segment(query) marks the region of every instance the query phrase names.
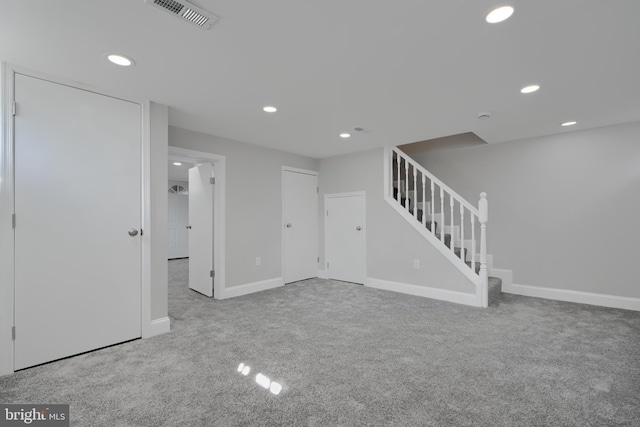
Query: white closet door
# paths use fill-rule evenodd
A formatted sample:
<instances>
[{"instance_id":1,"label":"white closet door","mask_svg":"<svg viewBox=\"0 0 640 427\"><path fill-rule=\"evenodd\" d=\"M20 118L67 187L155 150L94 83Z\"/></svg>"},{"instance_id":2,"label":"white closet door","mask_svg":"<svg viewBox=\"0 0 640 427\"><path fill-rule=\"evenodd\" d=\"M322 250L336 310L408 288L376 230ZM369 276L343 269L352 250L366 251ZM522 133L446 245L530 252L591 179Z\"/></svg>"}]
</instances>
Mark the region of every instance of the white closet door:
<instances>
[{"instance_id":1,"label":"white closet door","mask_svg":"<svg viewBox=\"0 0 640 427\"><path fill-rule=\"evenodd\" d=\"M15 240L15 370L20 369L136 338L141 336L141 143L141 114L140 105L23 75L17 75L15 81L17 112L15 119L15 207L16 217Z\"/></svg>"},{"instance_id":2,"label":"white closet door","mask_svg":"<svg viewBox=\"0 0 640 427\"><path fill-rule=\"evenodd\" d=\"M289 283L318 276L318 234L317 175L288 171L283 171L284 195L284 283Z\"/></svg>"},{"instance_id":3,"label":"white closet door","mask_svg":"<svg viewBox=\"0 0 640 427\"><path fill-rule=\"evenodd\" d=\"M365 195L351 195L345 196L327 197L326 209L328 214L326 218L326 255L328 266L328 276L332 279L364 284L365 270Z\"/></svg>"},{"instance_id":4,"label":"white closet door","mask_svg":"<svg viewBox=\"0 0 640 427\"><path fill-rule=\"evenodd\" d=\"M213 186L211 182L214 173L212 164L208 163L189 169L189 288L213 298L213 279L210 273L214 270L213 257Z\"/></svg>"}]
</instances>

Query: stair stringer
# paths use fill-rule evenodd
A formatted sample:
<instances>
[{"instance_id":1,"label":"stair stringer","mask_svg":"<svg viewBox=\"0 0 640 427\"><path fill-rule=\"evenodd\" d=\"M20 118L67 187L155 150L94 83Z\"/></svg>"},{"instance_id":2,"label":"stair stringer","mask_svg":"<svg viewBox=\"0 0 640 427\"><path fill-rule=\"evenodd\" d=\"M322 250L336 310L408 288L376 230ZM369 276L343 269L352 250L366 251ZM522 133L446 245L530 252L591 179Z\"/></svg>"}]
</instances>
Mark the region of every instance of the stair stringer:
<instances>
[{"instance_id":1,"label":"stair stringer","mask_svg":"<svg viewBox=\"0 0 640 427\"><path fill-rule=\"evenodd\" d=\"M481 278L476 274L457 256L439 239L419 222L405 208L400 206L396 203L393 203L393 199L387 194L385 194L385 201L399 214L435 248L461 272L465 275L465 276L474 286L476 290L474 298L474 302L473 306L482 307L483 303L480 291Z\"/></svg>"}]
</instances>

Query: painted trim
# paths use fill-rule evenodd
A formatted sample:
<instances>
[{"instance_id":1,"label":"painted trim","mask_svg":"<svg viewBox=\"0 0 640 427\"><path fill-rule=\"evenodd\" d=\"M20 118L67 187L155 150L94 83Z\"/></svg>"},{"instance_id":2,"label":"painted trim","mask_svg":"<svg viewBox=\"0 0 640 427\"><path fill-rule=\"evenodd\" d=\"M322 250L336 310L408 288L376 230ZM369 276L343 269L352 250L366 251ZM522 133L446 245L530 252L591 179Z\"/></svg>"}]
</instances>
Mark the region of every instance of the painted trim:
<instances>
[{"instance_id":1,"label":"painted trim","mask_svg":"<svg viewBox=\"0 0 640 427\"><path fill-rule=\"evenodd\" d=\"M318 171L307 170L305 169L297 168L286 166L282 166L282 172L286 171L311 175L316 176L318 176Z\"/></svg>"},{"instance_id":2,"label":"painted trim","mask_svg":"<svg viewBox=\"0 0 640 427\"><path fill-rule=\"evenodd\" d=\"M318 270L317 277L321 279L329 279L327 270Z\"/></svg>"},{"instance_id":3,"label":"painted trim","mask_svg":"<svg viewBox=\"0 0 640 427\"><path fill-rule=\"evenodd\" d=\"M14 209L13 184L13 128L12 101L14 97L13 90L13 75L14 71L7 63L1 63L0 74L1 81L0 94L0 108L2 116L0 122L2 142L0 153L0 376L14 372L14 344L12 339L11 330L14 323L14 231L12 227L12 216Z\"/></svg>"},{"instance_id":4,"label":"painted trim","mask_svg":"<svg viewBox=\"0 0 640 427\"><path fill-rule=\"evenodd\" d=\"M255 293L284 286L284 280L282 276L277 278L269 279L261 281L240 285L227 288L224 291L223 299L232 298Z\"/></svg>"},{"instance_id":5,"label":"painted trim","mask_svg":"<svg viewBox=\"0 0 640 427\"><path fill-rule=\"evenodd\" d=\"M214 299L222 299L226 298L225 294L226 280L226 156L205 152L170 146L168 148L168 156L170 159L181 160L187 162L201 161L212 162L213 164L216 181L214 188L214 267L216 274L214 282Z\"/></svg>"},{"instance_id":6,"label":"painted trim","mask_svg":"<svg viewBox=\"0 0 640 427\"><path fill-rule=\"evenodd\" d=\"M612 295L592 293L565 289L560 289L519 284L510 284L506 286L503 282L502 291L506 293L562 301L592 305L630 310L636 311L640 311L640 298L616 296Z\"/></svg>"},{"instance_id":7,"label":"painted trim","mask_svg":"<svg viewBox=\"0 0 640 427\"><path fill-rule=\"evenodd\" d=\"M356 191L352 192L330 193L324 195L323 215L324 221L324 263L325 263L323 272L328 280L330 268L327 270L328 256L327 242L328 230L327 224L328 218L326 214L327 210L328 200L333 198L356 197L362 197L364 224L363 223L364 230L363 247L364 261L363 282L366 283L367 277L367 234L368 228L367 224L366 195L366 191Z\"/></svg>"},{"instance_id":8,"label":"painted trim","mask_svg":"<svg viewBox=\"0 0 640 427\"><path fill-rule=\"evenodd\" d=\"M476 294L453 291L437 288L403 283L371 278L366 278L365 282L365 286L373 288L396 292L410 295L423 297L450 302L476 307L481 307L481 302L479 298Z\"/></svg>"},{"instance_id":9,"label":"painted trim","mask_svg":"<svg viewBox=\"0 0 640 427\"><path fill-rule=\"evenodd\" d=\"M316 176L316 182L319 187L319 175L318 171L314 171L286 166L281 166L281 275L284 283L285 278L286 264L285 253L286 255L285 238L285 234L286 230L284 225L286 221L285 214L285 172L292 172ZM319 218L316 218L317 225L319 225ZM316 204L319 205L319 199ZM318 236L317 235L319 241L319 234ZM319 189L318 194L319 196ZM319 258L319 251L318 256Z\"/></svg>"},{"instance_id":10,"label":"painted trim","mask_svg":"<svg viewBox=\"0 0 640 427\"><path fill-rule=\"evenodd\" d=\"M150 326L149 335L145 338L148 338L162 334L170 331L170 321L169 317L165 317L157 319L151 321Z\"/></svg>"},{"instance_id":11,"label":"painted trim","mask_svg":"<svg viewBox=\"0 0 640 427\"><path fill-rule=\"evenodd\" d=\"M142 268L141 275L141 337L145 338L150 336L152 328L151 309L151 277L152 273L150 269L152 261L153 245L151 229L151 208L152 204L151 195L151 168L152 164L151 153L151 106L149 101L142 104L141 118L142 124L142 157L141 175L142 197L142 205L141 230L148 230L141 236L141 258L143 266L148 266L148 268Z\"/></svg>"}]
</instances>

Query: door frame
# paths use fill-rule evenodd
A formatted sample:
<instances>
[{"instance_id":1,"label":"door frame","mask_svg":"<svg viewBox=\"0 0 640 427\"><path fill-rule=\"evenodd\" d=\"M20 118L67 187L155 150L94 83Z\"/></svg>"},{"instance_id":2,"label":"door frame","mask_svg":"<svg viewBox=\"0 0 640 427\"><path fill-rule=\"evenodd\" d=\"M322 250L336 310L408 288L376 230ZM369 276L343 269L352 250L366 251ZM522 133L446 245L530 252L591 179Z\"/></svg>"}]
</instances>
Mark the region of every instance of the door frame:
<instances>
[{"instance_id":1,"label":"door frame","mask_svg":"<svg viewBox=\"0 0 640 427\"><path fill-rule=\"evenodd\" d=\"M324 277L329 278L329 271L326 267L328 251L327 239L328 235L328 218L326 214L329 198L338 198L359 196L363 197L364 232L363 241L364 271L363 272L365 283L367 279L367 232L368 228L366 224L367 220L366 207L366 191L356 191L354 192L332 193L325 194L324 197L323 213L324 221L324 263L325 261L324 269L326 273Z\"/></svg>"},{"instance_id":2,"label":"door frame","mask_svg":"<svg viewBox=\"0 0 640 427\"><path fill-rule=\"evenodd\" d=\"M281 179L281 245L281 275L283 285L285 280L285 273L286 263L285 254L286 256L285 247L285 227L284 225L286 220L285 215L285 173L288 172L300 173L315 176L318 181L319 175L318 171L316 171L286 166L282 166ZM317 235L319 235L318 229L316 231ZM317 225L319 222L317 219L316 221ZM318 188L317 194L319 194L319 190ZM319 247L318 249L318 255L319 253Z\"/></svg>"},{"instance_id":3,"label":"door frame","mask_svg":"<svg viewBox=\"0 0 640 427\"><path fill-rule=\"evenodd\" d=\"M14 373L14 342L13 338L15 289L14 258L15 240L12 220L15 207L14 202L14 131L13 108L15 74L21 74L86 91L123 100L140 105L141 109L140 125L142 138L141 143L141 179L140 183L141 199L141 214L140 222L142 230L151 230L150 210L152 205L150 172L151 166L151 140L149 126L151 114L151 103L123 97L119 94L110 93L84 84L55 77L39 72L3 62L0 65L0 113L1 117L0 130L2 141L0 152L0 375ZM151 252L152 248L151 233L146 232L141 237L141 331L143 339L158 334L151 318Z\"/></svg>"},{"instance_id":4,"label":"door frame","mask_svg":"<svg viewBox=\"0 0 640 427\"><path fill-rule=\"evenodd\" d=\"M226 278L225 267L225 239L226 219L225 214L226 210L225 206L226 194L225 190L226 182L226 156L182 148L173 146L168 146L168 158L172 160L193 163L212 163L214 171L215 180L214 191L214 213L213 211L214 219L214 268L215 273L214 284L214 299L225 299Z\"/></svg>"}]
</instances>

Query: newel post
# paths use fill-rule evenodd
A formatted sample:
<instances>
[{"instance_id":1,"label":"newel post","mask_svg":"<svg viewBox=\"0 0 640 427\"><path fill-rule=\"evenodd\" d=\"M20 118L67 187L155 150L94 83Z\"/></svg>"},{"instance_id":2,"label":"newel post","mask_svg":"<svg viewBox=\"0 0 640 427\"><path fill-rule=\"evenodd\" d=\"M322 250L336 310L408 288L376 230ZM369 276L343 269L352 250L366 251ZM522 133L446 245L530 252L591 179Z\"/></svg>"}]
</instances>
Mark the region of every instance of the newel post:
<instances>
[{"instance_id":1,"label":"newel post","mask_svg":"<svg viewBox=\"0 0 640 427\"><path fill-rule=\"evenodd\" d=\"M480 271L479 273L481 282L480 287L481 303L482 307L488 307L488 279L487 256L486 227L488 220L488 207L487 194L483 192L480 193L479 208L479 221L481 229L480 232Z\"/></svg>"}]
</instances>

